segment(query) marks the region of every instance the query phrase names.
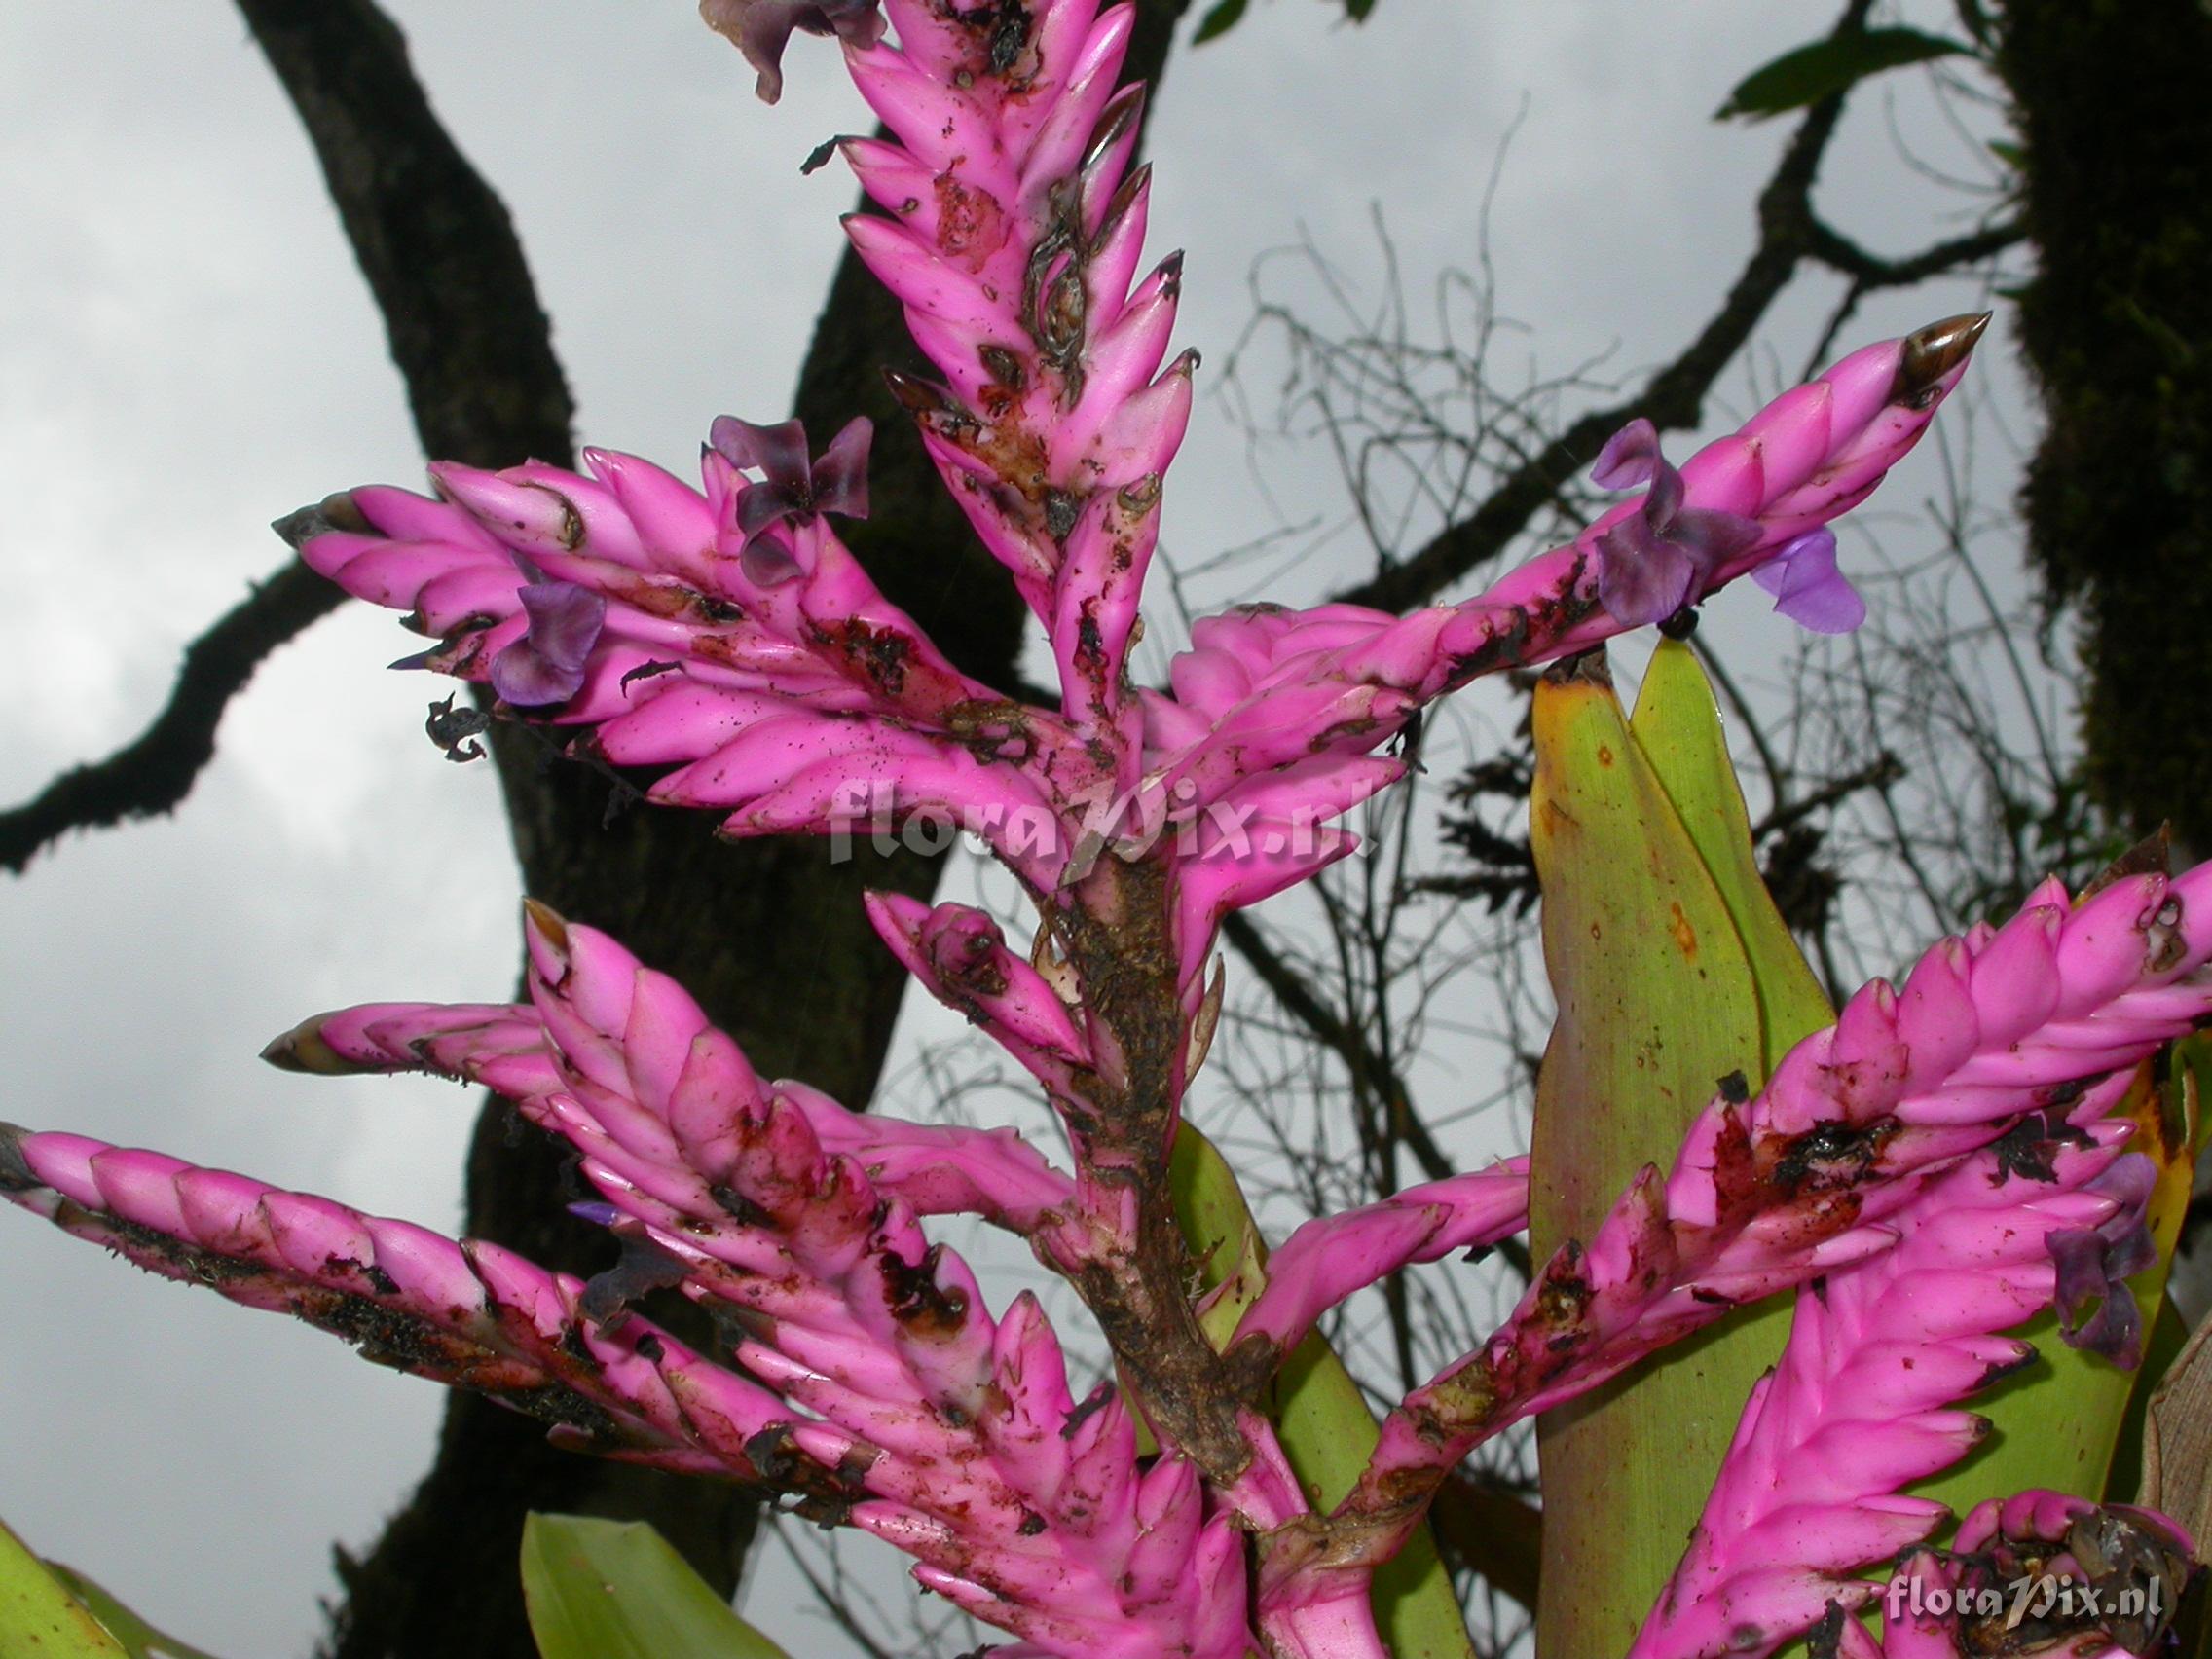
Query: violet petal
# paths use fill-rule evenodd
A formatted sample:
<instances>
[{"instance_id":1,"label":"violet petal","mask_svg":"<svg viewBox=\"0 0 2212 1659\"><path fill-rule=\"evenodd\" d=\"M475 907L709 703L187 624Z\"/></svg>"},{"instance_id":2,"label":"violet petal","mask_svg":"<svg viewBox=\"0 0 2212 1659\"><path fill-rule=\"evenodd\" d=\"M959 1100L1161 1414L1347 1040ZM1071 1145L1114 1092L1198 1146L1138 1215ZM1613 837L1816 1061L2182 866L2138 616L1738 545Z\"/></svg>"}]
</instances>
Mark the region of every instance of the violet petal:
<instances>
[{"instance_id":1,"label":"violet petal","mask_svg":"<svg viewBox=\"0 0 2212 1659\"><path fill-rule=\"evenodd\" d=\"M832 33L845 44L864 49L874 45L881 40L887 29L887 20L878 0L821 0L821 4L809 10L818 12L828 26L826 30L815 31ZM814 31L813 23L803 20L800 25Z\"/></svg>"},{"instance_id":2,"label":"violet petal","mask_svg":"<svg viewBox=\"0 0 2212 1659\"><path fill-rule=\"evenodd\" d=\"M1838 569L1835 536L1824 527L1797 536L1751 572L1752 581L1776 598L1775 610L1812 632L1830 634L1850 633L1863 622L1867 610L1862 598Z\"/></svg>"},{"instance_id":3,"label":"violet petal","mask_svg":"<svg viewBox=\"0 0 2212 1659\"><path fill-rule=\"evenodd\" d=\"M501 699L517 707L548 705L568 701L582 685L586 664L603 628L607 603L605 598L567 581L528 583L517 594L530 622L526 634L494 656L489 677Z\"/></svg>"},{"instance_id":4,"label":"violet petal","mask_svg":"<svg viewBox=\"0 0 2212 1659\"><path fill-rule=\"evenodd\" d=\"M701 15L710 26L733 42L756 72L756 94L764 103L776 104L782 92L781 58L793 30L807 8L791 0L701 0Z\"/></svg>"},{"instance_id":5,"label":"violet petal","mask_svg":"<svg viewBox=\"0 0 2212 1659\"><path fill-rule=\"evenodd\" d=\"M1655 455L1650 473L1650 486L1641 507L1641 516L1655 532L1670 533L1682 507L1685 490L1680 472L1662 458Z\"/></svg>"},{"instance_id":6,"label":"violet petal","mask_svg":"<svg viewBox=\"0 0 2212 1659\"><path fill-rule=\"evenodd\" d=\"M572 582L553 581L525 585L517 594L530 622L526 637L552 664L581 670L604 626L607 599Z\"/></svg>"},{"instance_id":7,"label":"violet petal","mask_svg":"<svg viewBox=\"0 0 2212 1659\"><path fill-rule=\"evenodd\" d=\"M1702 578L1710 579L1721 567L1756 547L1762 533L1756 522L1728 513L1694 508L1677 511L1667 531L1668 538L1683 548L1695 564Z\"/></svg>"},{"instance_id":8,"label":"violet petal","mask_svg":"<svg viewBox=\"0 0 2212 1659\"><path fill-rule=\"evenodd\" d=\"M792 490L787 484L772 479L744 488L736 498L736 526L741 535L749 539L756 536L770 525L793 515L805 513L809 507L807 498Z\"/></svg>"},{"instance_id":9,"label":"violet petal","mask_svg":"<svg viewBox=\"0 0 2212 1659\"><path fill-rule=\"evenodd\" d=\"M812 501L816 511L863 519L868 515L867 465L873 424L866 417L857 417L838 432L812 466L811 475Z\"/></svg>"},{"instance_id":10,"label":"violet petal","mask_svg":"<svg viewBox=\"0 0 2212 1659\"><path fill-rule=\"evenodd\" d=\"M1659 437L1651 421L1640 418L1629 423L1606 440L1591 469L1591 480L1602 489L1625 489L1649 482L1660 457Z\"/></svg>"},{"instance_id":11,"label":"violet petal","mask_svg":"<svg viewBox=\"0 0 2212 1659\"><path fill-rule=\"evenodd\" d=\"M1659 622L1676 613L1691 596L1696 571L1692 558L1678 544L1654 533L1641 517L1633 517L1598 537L1600 598L1608 612L1624 626L1633 627Z\"/></svg>"},{"instance_id":12,"label":"violet petal","mask_svg":"<svg viewBox=\"0 0 2212 1659\"><path fill-rule=\"evenodd\" d=\"M603 1327L618 1326L635 1302L654 1292L683 1284L690 1274L686 1265L644 1236L634 1224L618 1231L620 1254L616 1264L589 1279L577 1300L577 1310L588 1322Z\"/></svg>"},{"instance_id":13,"label":"violet petal","mask_svg":"<svg viewBox=\"0 0 2212 1659\"><path fill-rule=\"evenodd\" d=\"M810 488L808 449L803 424L794 419L765 427L731 416L717 417L710 428L710 444L737 468L758 470L768 481L785 487L793 497L804 498Z\"/></svg>"},{"instance_id":14,"label":"violet petal","mask_svg":"<svg viewBox=\"0 0 2212 1659\"><path fill-rule=\"evenodd\" d=\"M527 641L517 641L497 653L491 662L490 681L501 700L516 707L545 706L566 702L580 688L583 677L580 670L568 670L551 663Z\"/></svg>"},{"instance_id":15,"label":"violet petal","mask_svg":"<svg viewBox=\"0 0 2212 1659\"><path fill-rule=\"evenodd\" d=\"M2143 1332L2140 1311L2125 1280L2158 1259L2157 1245L2149 1233L2146 1205L2158 1177L2156 1165L2142 1154L2128 1154L2117 1161L2088 1187L2120 1201L2118 1210L2096 1229L2057 1229L2046 1238L2056 1271L2056 1306L2063 1340L2071 1346L2103 1354L2126 1370L2140 1363Z\"/></svg>"}]
</instances>

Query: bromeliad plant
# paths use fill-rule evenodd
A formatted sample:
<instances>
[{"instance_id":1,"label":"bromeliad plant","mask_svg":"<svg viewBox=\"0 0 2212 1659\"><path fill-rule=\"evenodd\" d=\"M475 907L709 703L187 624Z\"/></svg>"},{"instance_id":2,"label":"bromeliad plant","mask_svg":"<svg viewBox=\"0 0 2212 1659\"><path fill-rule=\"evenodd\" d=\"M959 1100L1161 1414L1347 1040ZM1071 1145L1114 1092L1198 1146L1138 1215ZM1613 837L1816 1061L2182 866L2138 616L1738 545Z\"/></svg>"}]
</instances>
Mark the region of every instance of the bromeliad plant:
<instances>
[{"instance_id":1,"label":"bromeliad plant","mask_svg":"<svg viewBox=\"0 0 2212 1659\"><path fill-rule=\"evenodd\" d=\"M1352 606L1242 608L1198 621L1163 690L1135 684L1127 661L1198 358L1169 355L1179 259L1138 276L1151 173L1132 165L1142 89L1116 87L1132 13L1084 0L708 0L775 95L790 33L833 34L886 135L841 145L878 212L845 224L942 380L893 379L947 486L1045 628L1059 680L1055 706L1019 701L962 673L877 591L831 523L867 512L865 422L814 451L798 425L716 422L697 490L639 458L589 450L589 471L433 465L437 497L358 488L285 523L307 563L439 642L417 662L492 687L499 717L556 727L598 760L657 773L652 799L719 813L725 834L834 833L934 813L975 831L1022 884L1036 914L1026 949L978 909L878 894L869 913L888 949L1036 1076L1067 1134L1061 1162L1013 1135L859 1114L797 1082L763 1080L681 988L583 923L528 906L529 1000L515 1005L374 1004L307 1021L268 1051L303 1072L424 1070L487 1085L577 1150L624 1266L589 1282L319 1198L65 1133L0 1129L0 1185L15 1201L157 1271L318 1323L386 1364L492 1394L576 1450L755 1485L907 1551L918 1581L1013 1637L1006 1655L1326 1659L1467 1650L1459 1628L1376 1593L1455 1465L1488 1436L1574 1400L1741 1305L1808 1285L1779 1365L1755 1387L1689 1546L1629 1649L1641 1659L1770 1653L1807 1633L1823 1652L1984 1652L1924 1594L1885 1610L1866 1571L1902 1559L1913 1586L1954 1590L2000 1558L2170 1578L2191 1543L2170 1522L2047 1493L2007 1497L1935 1552L1943 1505L1900 1493L1964 1456L1979 1431L1954 1404L2022 1358L2004 1331L2063 1299L2070 1336L2127 1350L2150 1169L2117 1110L2148 1057L2212 1013L2212 870L2122 873L2083 901L2046 887L2006 925L1936 944L1897 988L1877 980L1812 1036L1759 980L1767 1057L1703 1075L1669 1168L1645 1161L1551 1253L1503 1327L1387 1413L1360 1468L1312 1479L1276 1383L1330 1309L1389 1273L1520 1233L1530 1216L1530 1164L1519 1158L1307 1224L1272 1254L1196 1232L1180 1169L1230 1179L1181 1119L1222 1001L1213 949L1223 918L1310 878L1355 845L1332 821L1402 776L1383 747L1430 702L1483 675L1551 663L1555 715L1612 635L1675 617L1747 573L1809 627L1849 628L1862 615L1825 526L1870 494L1960 379L1985 318L1959 318L1858 351L1675 468L1641 422L1606 447L1600 481L1643 491L1474 599L1402 617ZM1115 1368L1084 1396L1035 1296L996 1311L928 1223L972 1214L1021 1236L1095 1315ZM630 1306L670 1284L719 1313L727 1349L702 1352ZM1751 939L1754 883L1714 853L1716 930ZM2072 1650L2152 1633L2080 1622L2049 1636ZM1696 925L1677 902L1667 938L1694 954ZM1553 900L1598 869L1552 862ZM1689 774L1652 750L1676 808Z\"/></svg>"}]
</instances>

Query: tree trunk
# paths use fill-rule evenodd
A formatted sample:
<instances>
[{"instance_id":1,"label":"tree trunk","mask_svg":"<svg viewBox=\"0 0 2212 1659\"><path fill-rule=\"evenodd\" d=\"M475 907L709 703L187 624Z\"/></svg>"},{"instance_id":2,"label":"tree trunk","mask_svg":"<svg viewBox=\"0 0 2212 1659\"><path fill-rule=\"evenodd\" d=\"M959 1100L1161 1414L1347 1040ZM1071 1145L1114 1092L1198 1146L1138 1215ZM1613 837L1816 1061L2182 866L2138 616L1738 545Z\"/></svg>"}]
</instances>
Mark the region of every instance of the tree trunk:
<instances>
[{"instance_id":1,"label":"tree trunk","mask_svg":"<svg viewBox=\"0 0 2212 1659\"><path fill-rule=\"evenodd\" d=\"M2030 551L2051 604L2081 607L2086 780L2098 801L2132 834L2170 819L2179 838L2201 856L2212 841L2212 19L2197 0L2009 0L2003 10L1998 65L2011 92L2024 146L2025 214L2039 266L2020 303L2021 343L2046 403L2048 427L2029 469L2025 497Z\"/></svg>"}]
</instances>

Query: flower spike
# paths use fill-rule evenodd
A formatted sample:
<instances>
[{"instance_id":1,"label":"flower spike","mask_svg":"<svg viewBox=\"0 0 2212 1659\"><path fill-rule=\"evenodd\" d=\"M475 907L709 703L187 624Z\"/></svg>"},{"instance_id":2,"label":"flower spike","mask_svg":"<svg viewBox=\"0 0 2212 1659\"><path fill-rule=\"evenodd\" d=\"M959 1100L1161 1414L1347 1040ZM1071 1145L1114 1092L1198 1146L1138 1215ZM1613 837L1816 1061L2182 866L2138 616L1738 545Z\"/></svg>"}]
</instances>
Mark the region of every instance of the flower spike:
<instances>
[{"instance_id":1,"label":"flower spike","mask_svg":"<svg viewBox=\"0 0 2212 1659\"><path fill-rule=\"evenodd\" d=\"M967 1267L922 1234L912 1210L853 1155L833 1152L815 1128L841 1111L795 1085L765 1086L682 991L603 936L534 905L529 920L532 1002L527 1007L382 1005L321 1018L273 1044L278 1061L320 1072L423 1064L510 1088L530 1117L574 1143L619 1235L674 1269L685 1295L727 1313L739 1372L714 1363L623 1307L619 1283L547 1274L494 1245L461 1243L232 1176L71 1136L0 1129L0 1189L11 1199L163 1273L200 1280L247 1305L291 1311L356 1341L370 1356L484 1392L553 1421L563 1443L643 1462L775 1486L823 1518L847 1519L915 1556L923 1583L1051 1655L1188 1651L1198 1659L1239 1659L1255 1641L1244 1621L1242 1538L1178 1456L1138 1464L1133 1418L1110 1384L1078 1411L1057 1341L1028 1294L994 1322ZM1008 1136L940 1139L967 1170L905 1179L1031 1193L1019 1209L1058 1200L1065 1187ZM884 1138L894 1164L905 1140L896 1124Z\"/></svg>"},{"instance_id":2,"label":"flower spike","mask_svg":"<svg viewBox=\"0 0 2212 1659\"><path fill-rule=\"evenodd\" d=\"M1683 1560L1631 1649L1631 1659L1760 1659L1812 1628L1831 1604L1855 1611L1876 1593L1858 1572L1927 1538L1946 1516L1940 1503L1897 1494L1967 1456L1988 1428L1982 1419L1948 1408L2034 1358L2027 1345L1999 1335L2051 1304L2054 1274L2047 1245L2070 1230L2094 1228L2124 1217L2132 1182L2109 1178L2146 1161L2119 1152L2126 1125L2101 1124L2082 1143L2057 1146L2046 1177L2013 1172L1988 1148L1927 1182L1888 1223L1900 1236L1893 1250L1827 1277L1822 1290L1802 1292L1782 1363L1755 1390Z\"/></svg>"}]
</instances>

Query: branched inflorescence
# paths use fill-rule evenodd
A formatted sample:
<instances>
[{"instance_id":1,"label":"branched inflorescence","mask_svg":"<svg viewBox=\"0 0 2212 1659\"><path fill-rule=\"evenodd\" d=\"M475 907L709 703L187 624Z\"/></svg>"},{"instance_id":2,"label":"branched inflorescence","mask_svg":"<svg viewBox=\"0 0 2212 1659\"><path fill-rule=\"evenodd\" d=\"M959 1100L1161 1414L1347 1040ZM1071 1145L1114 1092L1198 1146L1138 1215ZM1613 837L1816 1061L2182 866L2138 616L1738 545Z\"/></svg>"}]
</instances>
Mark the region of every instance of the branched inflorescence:
<instances>
[{"instance_id":1,"label":"branched inflorescence","mask_svg":"<svg viewBox=\"0 0 2212 1659\"><path fill-rule=\"evenodd\" d=\"M1898 991L1877 982L1788 1056L1756 1100L1721 1092L1665 1175L1647 1169L1588 1243L1562 1251L1495 1337L1402 1403L1359 1486L1334 1514L1313 1513L1257 1404L1277 1365L1322 1316L1366 1283L1523 1228L1525 1161L1437 1182L1299 1231L1222 1349L1204 1335L1166 1192L1168 1150L1220 1004L1213 944L1222 918L1311 876L1354 846L1334 820L1401 776L1384 747L1427 702L1482 675L1583 651L1751 573L1808 626L1847 627L1859 613L1824 527L1874 489L1960 378L1984 319L1961 318L1859 351L1675 468L1643 426L1608 445L1601 477L1645 490L1475 598L1402 617L1351 606L1242 608L1198 621L1164 688L1136 685L1127 663L1198 358L1169 355L1180 257L1138 275L1152 179L1133 164L1142 89L1118 85L1133 13L1082 0L708 0L774 94L792 31L832 34L886 134L841 146L876 208L846 225L940 378L892 383L946 483L1047 633L1059 684L1045 707L965 676L872 584L830 522L867 512L865 422L813 452L798 425L716 422L697 489L639 458L590 449L588 469L432 467L437 497L358 488L284 523L309 564L435 641L414 663L491 686L498 716L552 727L579 754L650 775L652 800L717 812L726 834L839 833L938 814L975 832L1023 884L1038 917L1026 949L979 910L877 895L869 915L903 964L1038 1078L1067 1132L1064 1169L1013 1135L857 1115L797 1082L764 1083L681 989L592 930L532 908L528 1003L372 1006L309 1021L269 1051L300 1071L425 1070L488 1085L578 1150L622 1261L591 1281L237 1177L64 1134L0 1130L0 1190L146 1266L334 1329L375 1358L534 1412L575 1449L757 1484L907 1550L923 1583L1018 1639L1015 1654L1380 1656L1367 1587L1452 1466L1485 1435L1587 1389L1737 1304L1829 1275L1751 1411L1696 1540L1638 1652L1766 1651L1827 1618L1830 1645L1873 1640L1836 1627L1854 1570L1928 1534L1930 1511L1890 1494L1972 1443L1951 1403L2018 1351L1996 1333L2107 1268L2141 1198L2115 1170L2121 1130L2099 1122L2131 1067L2212 1007L2212 875L2130 876L2081 904L2046 889L2007 928L1937 945ZM1025 1237L1095 1313L1122 1378L1074 1398L1060 1346L1031 1296L993 1317L974 1277L920 1224L974 1213ZM675 1286L714 1314L715 1353L684 1344L631 1305ZM1931 1274L1959 1295L1945 1316L1877 1327L1867 1310ZM2067 1140L2046 1159L2003 1150L2026 1137Z\"/></svg>"}]
</instances>

